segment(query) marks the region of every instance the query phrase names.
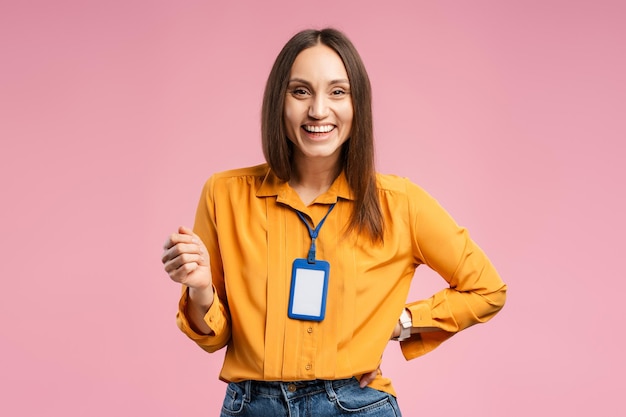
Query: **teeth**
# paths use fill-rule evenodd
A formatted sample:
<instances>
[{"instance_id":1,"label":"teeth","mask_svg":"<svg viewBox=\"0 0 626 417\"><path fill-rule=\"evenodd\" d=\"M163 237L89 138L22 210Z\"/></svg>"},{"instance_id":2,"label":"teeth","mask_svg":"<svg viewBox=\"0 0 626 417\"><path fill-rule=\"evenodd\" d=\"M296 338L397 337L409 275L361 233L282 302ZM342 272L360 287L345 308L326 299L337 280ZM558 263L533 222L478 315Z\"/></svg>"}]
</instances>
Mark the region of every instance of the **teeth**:
<instances>
[{"instance_id":1,"label":"teeth","mask_svg":"<svg viewBox=\"0 0 626 417\"><path fill-rule=\"evenodd\" d=\"M321 126L313 126L305 125L304 128L306 131L316 133L326 133L331 131L331 130L335 127L331 125Z\"/></svg>"}]
</instances>

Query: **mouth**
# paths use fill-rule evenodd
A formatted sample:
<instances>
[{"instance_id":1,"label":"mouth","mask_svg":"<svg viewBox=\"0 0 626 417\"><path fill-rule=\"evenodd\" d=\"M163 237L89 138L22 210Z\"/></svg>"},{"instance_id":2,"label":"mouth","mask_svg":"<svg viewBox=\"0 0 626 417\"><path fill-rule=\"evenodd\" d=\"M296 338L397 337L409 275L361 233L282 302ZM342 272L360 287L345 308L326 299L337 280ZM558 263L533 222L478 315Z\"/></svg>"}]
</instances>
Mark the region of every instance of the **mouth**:
<instances>
[{"instance_id":1,"label":"mouth","mask_svg":"<svg viewBox=\"0 0 626 417\"><path fill-rule=\"evenodd\" d=\"M325 134L330 132L336 127L333 125L303 125L302 127L306 132L316 134Z\"/></svg>"}]
</instances>

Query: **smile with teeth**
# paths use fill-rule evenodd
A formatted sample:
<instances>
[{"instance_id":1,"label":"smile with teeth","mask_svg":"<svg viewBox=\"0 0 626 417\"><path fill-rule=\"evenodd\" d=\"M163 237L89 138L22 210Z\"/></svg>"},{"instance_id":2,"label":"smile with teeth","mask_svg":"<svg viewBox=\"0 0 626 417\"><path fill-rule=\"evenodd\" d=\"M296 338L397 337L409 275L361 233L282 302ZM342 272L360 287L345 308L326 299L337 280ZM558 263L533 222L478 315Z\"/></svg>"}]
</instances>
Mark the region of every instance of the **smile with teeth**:
<instances>
[{"instance_id":1,"label":"smile with teeth","mask_svg":"<svg viewBox=\"0 0 626 417\"><path fill-rule=\"evenodd\" d=\"M329 125L321 126L304 125L302 128L308 132L313 133L327 133L333 130L334 126L333 125Z\"/></svg>"}]
</instances>

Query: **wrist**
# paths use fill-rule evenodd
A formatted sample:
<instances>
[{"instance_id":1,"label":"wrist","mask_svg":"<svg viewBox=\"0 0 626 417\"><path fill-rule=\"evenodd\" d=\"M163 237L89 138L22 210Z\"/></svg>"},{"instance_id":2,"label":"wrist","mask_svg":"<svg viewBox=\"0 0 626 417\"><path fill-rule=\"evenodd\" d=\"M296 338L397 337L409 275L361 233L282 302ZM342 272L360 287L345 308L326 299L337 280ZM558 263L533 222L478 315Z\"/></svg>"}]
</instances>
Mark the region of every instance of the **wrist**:
<instances>
[{"instance_id":1,"label":"wrist","mask_svg":"<svg viewBox=\"0 0 626 417\"><path fill-rule=\"evenodd\" d=\"M396 340L400 335L401 334L402 326L399 321L398 321L395 326L393 331L391 337L392 340Z\"/></svg>"},{"instance_id":2,"label":"wrist","mask_svg":"<svg viewBox=\"0 0 626 417\"><path fill-rule=\"evenodd\" d=\"M195 306L202 308L207 309L213 304L214 298L214 294L212 285L202 288L188 287L188 294L189 298Z\"/></svg>"},{"instance_id":3,"label":"wrist","mask_svg":"<svg viewBox=\"0 0 626 417\"><path fill-rule=\"evenodd\" d=\"M412 322L412 318L409 310L405 308L402 313L394 330L393 336L393 340L400 341L408 340L411 336Z\"/></svg>"},{"instance_id":4,"label":"wrist","mask_svg":"<svg viewBox=\"0 0 626 417\"><path fill-rule=\"evenodd\" d=\"M187 317L189 325L192 331L200 335L210 335L214 334L213 330L208 326L204 319L214 300L213 288L208 286L208 290L189 287L187 289L187 294L188 300L183 314Z\"/></svg>"}]
</instances>

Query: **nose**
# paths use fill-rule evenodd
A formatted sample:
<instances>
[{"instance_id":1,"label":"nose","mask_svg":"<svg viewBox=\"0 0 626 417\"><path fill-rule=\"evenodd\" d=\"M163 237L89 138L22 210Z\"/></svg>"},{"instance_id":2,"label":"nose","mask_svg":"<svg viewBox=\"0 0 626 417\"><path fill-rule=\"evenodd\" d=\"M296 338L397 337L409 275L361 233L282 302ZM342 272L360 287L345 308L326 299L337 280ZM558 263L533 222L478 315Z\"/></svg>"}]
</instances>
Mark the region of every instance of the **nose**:
<instances>
[{"instance_id":1,"label":"nose","mask_svg":"<svg viewBox=\"0 0 626 417\"><path fill-rule=\"evenodd\" d=\"M317 94L319 95L314 96L309 107L308 116L314 119L319 120L323 119L328 116L329 112L329 108L326 97L322 94Z\"/></svg>"}]
</instances>

